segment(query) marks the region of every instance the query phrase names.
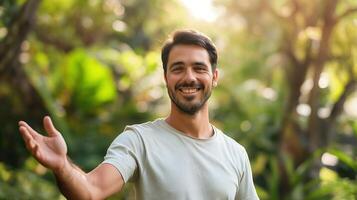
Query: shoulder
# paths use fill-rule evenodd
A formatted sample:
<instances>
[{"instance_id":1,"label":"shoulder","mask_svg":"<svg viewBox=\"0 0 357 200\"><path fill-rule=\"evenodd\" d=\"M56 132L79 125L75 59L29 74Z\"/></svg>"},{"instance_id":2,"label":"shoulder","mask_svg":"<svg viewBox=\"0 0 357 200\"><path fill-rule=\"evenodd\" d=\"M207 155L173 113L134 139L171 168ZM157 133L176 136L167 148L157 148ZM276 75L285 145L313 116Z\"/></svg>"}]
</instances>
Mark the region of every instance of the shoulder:
<instances>
[{"instance_id":1,"label":"shoulder","mask_svg":"<svg viewBox=\"0 0 357 200\"><path fill-rule=\"evenodd\" d=\"M245 147L235 140L224 133L220 130L216 128L218 136L223 143L227 150L231 156L232 159L237 163L243 164L250 161L249 160L248 155L246 150Z\"/></svg>"},{"instance_id":2,"label":"shoulder","mask_svg":"<svg viewBox=\"0 0 357 200\"><path fill-rule=\"evenodd\" d=\"M155 128L157 125L157 120L153 121L151 121L139 124L137 124L127 125L121 133L115 138L114 142L119 141L128 141L139 140L141 139L141 135L144 133L152 132Z\"/></svg>"},{"instance_id":3,"label":"shoulder","mask_svg":"<svg viewBox=\"0 0 357 200\"><path fill-rule=\"evenodd\" d=\"M141 141L151 140L155 138L159 137L162 131L162 127L161 122L162 124L162 119L156 119L156 120L138 124L127 125L122 133L121 133L117 136L117 140L121 138L125 140L134 140L138 142Z\"/></svg>"},{"instance_id":4,"label":"shoulder","mask_svg":"<svg viewBox=\"0 0 357 200\"><path fill-rule=\"evenodd\" d=\"M133 132L139 135L153 133L151 132L156 132L159 128L160 130L160 124L162 119L156 119L156 120L138 124L129 125L125 127L124 132Z\"/></svg>"},{"instance_id":5,"label":"shoulder","mask_svg":"<svg viewBox=\"0 0 357 200\"><path fill-rule=\"evenodd\" d=\"M149 138L155 138L151 136L156 132L157 128L156 127L158 126L156 120L151 122L151 121L139 124L135 124L126 126L124 130L118 135L116 137L111 144L109 149L120 149L122 148L129 149L133 152L142 152L144 146L148 143L146 142L152 140Z\"/></svg>"},{"instance_id":6,"label":"shoulder","mask_svg":"<svg viewBox=\"0 0 357 200\"><path fill-rule=\"evenodd\" d=\"M220 129L216 128L214 129L216 130L218 135L224 142L228 147L229 148L233 151L242 153L246 153L246 151L244 147L245 146L243 146L238 142L229 136L224 133Z\"/></svg>"}]
</instances>

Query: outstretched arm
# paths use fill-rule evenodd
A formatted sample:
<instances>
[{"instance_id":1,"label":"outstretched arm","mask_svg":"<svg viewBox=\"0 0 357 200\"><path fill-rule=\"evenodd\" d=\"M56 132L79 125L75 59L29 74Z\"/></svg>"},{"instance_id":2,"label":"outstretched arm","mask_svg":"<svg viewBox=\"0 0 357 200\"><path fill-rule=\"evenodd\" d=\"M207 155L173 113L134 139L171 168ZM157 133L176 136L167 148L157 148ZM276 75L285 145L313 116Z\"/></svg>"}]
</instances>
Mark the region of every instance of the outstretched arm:
<instances>
[{"instance_id":1,"label":"outstretched arm","mask_svg":"<svg viewBox=\"0 0 357 200\"><path fill-rule=\"evenodd\" d=\"M19 129L27 148L35 158L37 160L46 167L52 170L56 177L58 185L62 193L69 199L103 199L121 190L121 189L124 184L123 178L117 169L113 166L109 164L102 164L89 173L84 172L67 158L67 146L64 139L60 133L53 125L51 120L48 116L43 119L43 124L48 136L43 136L31 128L26 122L22 121L19 122Z\"/></svg>"}]
</instances>

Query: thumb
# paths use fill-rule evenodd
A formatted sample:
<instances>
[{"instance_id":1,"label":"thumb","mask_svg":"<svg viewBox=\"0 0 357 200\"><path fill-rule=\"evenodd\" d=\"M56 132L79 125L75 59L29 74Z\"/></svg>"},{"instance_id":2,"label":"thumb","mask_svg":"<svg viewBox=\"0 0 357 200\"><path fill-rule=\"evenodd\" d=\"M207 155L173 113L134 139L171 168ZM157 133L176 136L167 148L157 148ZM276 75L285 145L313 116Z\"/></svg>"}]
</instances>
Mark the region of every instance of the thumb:
<instances>
[{"instance_id":1,"label":"thumb","mask_svg":"<svg viewBox=\"0 0 357 200\"><path fill-rule=\"evenodd\" d=\"M45 116L43 120L43 125L45 129L49 136L55 136L59 134L59 132L54 126L50 117L49 116Z\"/></svg>"}]
</instances>

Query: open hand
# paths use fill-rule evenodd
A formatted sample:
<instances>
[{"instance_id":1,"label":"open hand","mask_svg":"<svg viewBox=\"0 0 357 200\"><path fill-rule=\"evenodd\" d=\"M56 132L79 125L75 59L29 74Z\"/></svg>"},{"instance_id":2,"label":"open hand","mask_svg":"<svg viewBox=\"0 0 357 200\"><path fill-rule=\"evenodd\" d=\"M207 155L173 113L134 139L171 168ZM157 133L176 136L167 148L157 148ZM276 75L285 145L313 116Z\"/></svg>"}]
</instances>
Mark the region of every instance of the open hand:
<instances>
[{"instance_id":1,"label":"open hand","mask_svg":"<svg viewBox=\"0 0 357 200\"><path fill-rule=\"evenodd\" d=\"M31 128L26 122L22 121L19 122L19 130L25 142L27 148L31 153L37 161L38 161L43 165L48 168L55 171L60 170L64 167L65 163L67 160L67 147L64 139L58 130L54 126L49 116L45 116L43 120L43 125L48 135L49 136L44 136L40 134Z\"/></svg>"}]
</instances>

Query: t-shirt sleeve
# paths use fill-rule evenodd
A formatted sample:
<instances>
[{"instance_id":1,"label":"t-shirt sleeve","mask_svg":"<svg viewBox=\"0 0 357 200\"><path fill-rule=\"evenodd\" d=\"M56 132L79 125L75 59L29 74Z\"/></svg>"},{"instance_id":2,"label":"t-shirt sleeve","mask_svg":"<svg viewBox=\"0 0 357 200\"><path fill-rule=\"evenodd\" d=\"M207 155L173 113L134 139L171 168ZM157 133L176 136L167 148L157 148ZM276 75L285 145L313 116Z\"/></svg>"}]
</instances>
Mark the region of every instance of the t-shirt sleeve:
<instances>
[{"instance_id":1,"label":"t-shirt sleeve","mask_svg":"<svg viewBox=\"0 0 357 200\"><path fill-rule=\"evenodd\" d=\"M137 172L138 165L138 161L140 149L142 149L140 139L137 133L132 129L126 128L124 132L117 136L115 140L111 144L108 149L104 159L103 163L107 163L112 165L119 171L123 178L125 183L134 177Z\"/></svg>"},{"instance_id":2,"label":"t-shirt sleeve","mask_svg":"<svg viewBox=\"0 0 357 200\"><path fill-rule=\"evenodd\" d=\"M247 153L244 148L243 155L243 171L241 179L239 181L239 187L236 196L235 200L259 200L259 198L256 192L255 187L253 181L252 173L250 164L249 159Z\"/></svg>"}]
</instances>

